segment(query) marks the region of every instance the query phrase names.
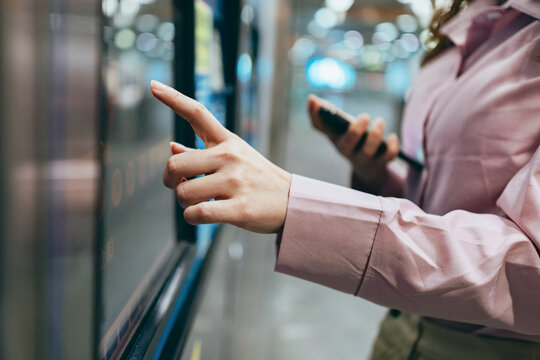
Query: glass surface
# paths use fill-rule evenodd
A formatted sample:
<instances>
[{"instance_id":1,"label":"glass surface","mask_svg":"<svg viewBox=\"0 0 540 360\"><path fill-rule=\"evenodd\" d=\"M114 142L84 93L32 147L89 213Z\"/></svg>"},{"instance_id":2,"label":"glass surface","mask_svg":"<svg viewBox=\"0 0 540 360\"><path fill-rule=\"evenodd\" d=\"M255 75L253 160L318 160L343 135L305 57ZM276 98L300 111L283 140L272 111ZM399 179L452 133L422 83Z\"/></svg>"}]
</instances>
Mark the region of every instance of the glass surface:
<instances>
[{"instance_id":1,"label":"glass surface","mask_svg":"<svg viewBox=\"0 0 540 360\"><path fill-rule=\"evenodd\" d=\"M101 288L100 357L107 359L117 358L139 322L144 310L163 281L164 272L160 271L170 258L175 246L174 197L162 184L162 172L170 153L173 113L153 97L149 89L150 80L154 79L172 85L172 67L174 56L174 30L171 1L165 0L151 1L103 0L102 5L104 20L104 61L102 71L105 87L106 98L102 116L102 131L104 171L104 195L101 222L103 238L101 253Z\"/></svg>"},{"instance_id":2,"label":"glass surface","mask_svg":"<svg viewBox=\"0 0 540 360\"><path fill-rule=\"evenodd\" d=\"M221 48L221 37L219 32L214 26L214 19L216 7L216 1L210 3L200 0L195 0L195 95L197 100L205 105L212 114L224 125L226 125L225 121L226 107L226 97L223 70L223 54ZM213 224L197 225L197 239L199 248L206 249L210 240L217 229L217 225ZM204 143L198 136L196 139L196 147L200 149L204 148Z\"/></svg>"},{"instance_id":3,"label":"glass surface","mask_svg":"<svg viewBox=\"0 0 540 360\"><path fill-rule=\"evenodd\" d=\"M240 38L239 44L240 52L236 67L237 75L237 95L239 99L237 103L237 108L239 113L238 120L240 124L239 131L242 138L252 146L256 148L259 148L258 136L260 125L259 106L257 97L258 83L261 74L256 74L259 64L259 27L258 16L260 16L257 6L253 5L247 0L241 11Z\"/></svg>"}]
</instances>

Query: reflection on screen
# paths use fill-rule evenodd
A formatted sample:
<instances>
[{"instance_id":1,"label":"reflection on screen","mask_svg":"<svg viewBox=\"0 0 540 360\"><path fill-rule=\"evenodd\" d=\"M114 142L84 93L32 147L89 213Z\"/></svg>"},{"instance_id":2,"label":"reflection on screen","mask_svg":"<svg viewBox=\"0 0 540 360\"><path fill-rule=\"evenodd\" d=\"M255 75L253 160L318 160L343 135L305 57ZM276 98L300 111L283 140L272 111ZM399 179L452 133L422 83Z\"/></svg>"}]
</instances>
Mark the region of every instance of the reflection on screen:
<instances>
[{"instance_id":1,"label":"reflection on screen","mask_svg":"<svg viewBox=\"0 0 540 360\"><path fill-rule=\"evenodd\" d=\"M102 7L104 18L104 51L103 75L107 98L102 120L102 137L104 149L104 197L101 218L103 229L103 247L101 251L101 289L100 357L104 359L116 359L140 320L143 311L161 283L163 274L160 270L167 261L174 246L174 200L170 193L162 184L161 174L169 154L169 144L172 132L172 113L152 97L149 88L150 80L155 79L168 84L172 84L172 63L174 56L174 26L171 21L172 11L169 1L103 0Z\"/></svg>"},{"instance_id":2,"label":"reflection on screen","mask_svg":"<svg viewBox=\"0 0 540 360\"><path fill-rule=\"evenodd\" d=\"M213 9L209 4L202 0L196 0L195 5L195 87L196 90L195 95L197 100L205 105L212 114L225 126L226 97L223 70L223 66L220 34L214 27L214 14ZM197 226L197 238L199 250L204 252L218 225L210 224ZM204 143L198 136L196 139L196 147L200 149L204 148Z\"/></svg>"}]
</instances>

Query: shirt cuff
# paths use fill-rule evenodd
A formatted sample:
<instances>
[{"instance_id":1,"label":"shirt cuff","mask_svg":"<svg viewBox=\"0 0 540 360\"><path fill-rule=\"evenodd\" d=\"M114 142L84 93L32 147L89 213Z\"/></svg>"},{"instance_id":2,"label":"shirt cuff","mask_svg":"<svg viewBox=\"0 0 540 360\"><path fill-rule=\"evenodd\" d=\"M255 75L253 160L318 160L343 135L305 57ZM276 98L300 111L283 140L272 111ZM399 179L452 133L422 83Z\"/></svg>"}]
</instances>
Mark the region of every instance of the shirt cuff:
<instances>
[{"instance_id":1,"label":"shirt cuff","mask_svg":"<svg viewBox=\"0 0 540 360\"><path fill-rule=\"evenodd\" d=\"M358 293L367 266L382 213L382 207L379 197L351 189L296 175L292 176L288 207L283 232L277 236L277 250L276 271L317 283L341 291L353 294Z\"/></svg>"}]
</instances>

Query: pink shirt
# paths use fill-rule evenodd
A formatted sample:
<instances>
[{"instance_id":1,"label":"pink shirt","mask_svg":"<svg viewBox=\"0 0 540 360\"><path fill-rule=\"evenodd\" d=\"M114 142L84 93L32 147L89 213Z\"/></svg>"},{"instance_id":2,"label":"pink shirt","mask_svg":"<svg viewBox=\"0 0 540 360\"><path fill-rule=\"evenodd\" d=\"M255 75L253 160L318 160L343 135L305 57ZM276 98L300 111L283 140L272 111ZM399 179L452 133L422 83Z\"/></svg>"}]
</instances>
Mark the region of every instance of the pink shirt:
<instances>
[{"instance_id":1,"label":"pink shirt","mask_svg":"<svg viewBox=\"0 0 540 360\"><path fill-rule=\"evenodd\" d=\"M540 342L540 2L532 0L510 0L502 7L493 6L490 0L478 0L442 29L456 45L423 67L404 114L402 147L410 156L424 155L425 168L421 175L409 170L406 180L392 174L394 197L381 197L299 176L293 176L284 228L279 237L276 270L361 297L382 305L430 317L443 324L479 334L518 338Z\"/></svg>"}]
</instances>

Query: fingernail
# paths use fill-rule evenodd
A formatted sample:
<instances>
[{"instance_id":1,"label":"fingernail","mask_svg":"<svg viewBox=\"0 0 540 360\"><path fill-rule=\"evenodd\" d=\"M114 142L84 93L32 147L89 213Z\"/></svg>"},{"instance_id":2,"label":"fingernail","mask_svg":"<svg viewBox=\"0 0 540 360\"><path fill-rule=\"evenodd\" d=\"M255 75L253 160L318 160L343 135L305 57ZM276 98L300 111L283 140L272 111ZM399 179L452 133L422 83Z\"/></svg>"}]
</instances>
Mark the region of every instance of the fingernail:
<instances>
[{"instance_id":1,"label":"fingernail","mask_svg":"<svg viewBox=\"0 0 540 360\"><path fill-rule=\"evenodd\" d=\"M158 81L154 80L152 80L151 83L151 88L155 91L159 92L163 92L167 90L167 86Z\"/></svg>"}]
</instances>

